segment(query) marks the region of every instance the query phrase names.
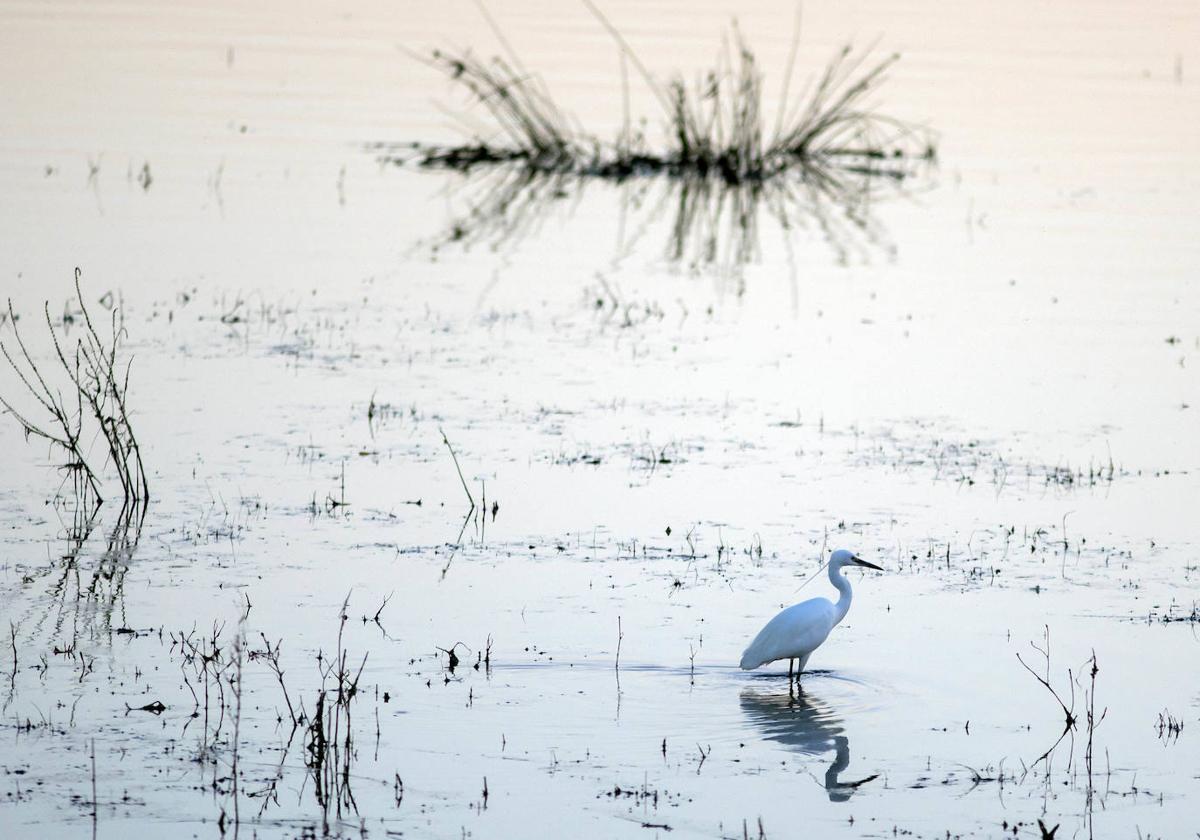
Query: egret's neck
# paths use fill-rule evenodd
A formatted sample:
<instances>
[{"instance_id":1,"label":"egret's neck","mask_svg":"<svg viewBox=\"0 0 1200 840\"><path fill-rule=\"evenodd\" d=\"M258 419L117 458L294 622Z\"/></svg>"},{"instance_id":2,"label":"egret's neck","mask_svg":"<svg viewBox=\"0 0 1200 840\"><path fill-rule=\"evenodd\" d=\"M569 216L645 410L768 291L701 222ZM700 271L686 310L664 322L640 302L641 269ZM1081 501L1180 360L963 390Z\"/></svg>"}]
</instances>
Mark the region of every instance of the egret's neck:
<instances>
[{"instance_id":1,"label":"egret's neck","mask_svg":"<svg viewBox=\"0 0 1200 840\"><path fill-rule=\"evenodd\" d=\"M850 608L852 597L852 589L849 581L843 576L840 566L829 565L829 577L832 584L839 592L840 596L835 605L836 612L835 625L843 619Z\"/></svg>"}]
</instances>

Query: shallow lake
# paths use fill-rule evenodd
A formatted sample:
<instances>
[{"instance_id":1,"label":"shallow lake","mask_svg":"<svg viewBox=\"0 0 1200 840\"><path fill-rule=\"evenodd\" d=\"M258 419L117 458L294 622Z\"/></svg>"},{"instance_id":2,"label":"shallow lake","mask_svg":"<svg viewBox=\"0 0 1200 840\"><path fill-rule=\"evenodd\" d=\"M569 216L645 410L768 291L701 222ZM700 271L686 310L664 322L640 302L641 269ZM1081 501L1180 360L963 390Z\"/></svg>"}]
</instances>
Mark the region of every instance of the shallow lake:
<instances>
[{"instance_id":1,"label":"shallow lake","mask_svg":"<svg viewBox=\"0 0 1200 840\"><path fill-rule=\"evenodd\" d=\"M935 132L938 158L908 179L853 197L690 191L663 178L523 180L514 170L435 172L393 158L409 141L453 142L469 102L410 52L454 45L489 55L502 49L477 5L452 4L0 3L0 284L33 360L65 386L45 321L69 344L82 333L74 269L91 313L122 318L130 404L151 487L151 504L125 516L99 441L89 451L109 478L98 513L77 511L60 455L0 415L0 831L5 838L175 836L1004 837L1113 837L1192 837L1200 824L1200 433L1200 53L1200 8L1193 3L805 4L796 79L811 79L845 41L903 54L871 104ZM610 137L623 125L622 62L614 41L583 4L487 6L521 59L589 129ZM773 114L796 8L772 1L747 9L706 2L602 5L655 77L708 68L734 15L762 70ZM856 603L790 692L784 662L747 674L736 667L743 646L780 606L834 592L819 567L840 546L886 568L850 575ZM0 360L0 394L33 414L39 407ZM655 113L635 78L630 108ZM6 310L0 340L17 346Z\"/></svg>"}]
</instances>

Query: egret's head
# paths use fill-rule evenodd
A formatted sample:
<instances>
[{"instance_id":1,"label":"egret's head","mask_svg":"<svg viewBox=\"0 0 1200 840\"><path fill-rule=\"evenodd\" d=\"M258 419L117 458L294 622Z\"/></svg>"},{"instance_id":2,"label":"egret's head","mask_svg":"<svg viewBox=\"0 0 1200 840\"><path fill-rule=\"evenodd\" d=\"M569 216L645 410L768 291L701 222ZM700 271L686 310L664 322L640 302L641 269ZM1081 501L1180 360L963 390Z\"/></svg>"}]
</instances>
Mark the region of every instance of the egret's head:
<instances>
[{"instance_id":1,"label":"egret's head","mask_svg":"<svg viewBox=\"0 0 1200 840\"><path fill-rule=\"evenodd\" d=\"M837 568L848 566L858 566L883 571L882 567L869 562L862 559L852 552L845 549L838 549L832 553L830 560L830 566Z\"/></svg>"}]
</instances>

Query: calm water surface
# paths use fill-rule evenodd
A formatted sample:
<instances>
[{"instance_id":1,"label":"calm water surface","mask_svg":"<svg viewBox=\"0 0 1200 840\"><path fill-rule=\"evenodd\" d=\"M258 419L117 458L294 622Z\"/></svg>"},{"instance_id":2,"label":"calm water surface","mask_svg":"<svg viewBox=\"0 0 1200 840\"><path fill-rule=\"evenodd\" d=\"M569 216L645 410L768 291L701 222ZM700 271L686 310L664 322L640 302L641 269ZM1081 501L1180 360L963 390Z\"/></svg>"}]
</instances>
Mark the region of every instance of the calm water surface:
<instances>
[{"instance_id":1,"label":"calm water surface","mask_svg":"<svg viewBox=\"0 0 1200 840\"><path fill-rule=\"evenodd\" d=\"M1200 376L1200 176L1192 162L1200 141L1200 10L1193 4L805 4L798 76L809 78L845 40L904 53L876 104L938 132L938 164L900 189L880 190L859 227L836 205L795 204L789 227L764 205L748 238L722 214L680 235L678 189L655 181L556 187L496 218L497 175L466 177L380 163L371 144L454 140L462 98L403 50L498 44L474 4L337 6L0 3L0 280L36 359L52 360L40 306L61 322L79 265L90 307L121 303L133 362L130 392L155 498L140 526L120 522L112 504L84 523L54 499L63 476L12 421L0 426L0 613L18 654L0 653L0 823L3 836L598 836L1040 837L1037 819L1071 837L1191 837L1200 821L1196 621L1197 604ZM518 54L587 126L608 135L621 126L620 58L585 6L489 5ZM765 72L769 105L778 97L794 7L705 4L603 4L653 74L698 73L711 62L734 11ZM817 572L822 550L842 545L875 559L888 573L854 576L855 603L793 698L779 669L745 675L734 667L743 644L779 606L831 591ZM352 709L348 773L311 768L311 742L291 725L289 701L311 716L349 597L340 644L362 675ZM201 678L179 643L213 638L227 656L245 633L243 680L216 685L205 716ZM1064 715L1015 654L1044 676L1047 631L1050 681L1081 718L1049 757ZM1085 759L1091 654L1097 661L1091 776ZM279 639L287 696L259 653ZM439 429L451 440L479 509L472 513ZM649 94L633 85L634 112L653 113ZM23 393L5 368L0 394Z\"/></svg>"}]
</instances>

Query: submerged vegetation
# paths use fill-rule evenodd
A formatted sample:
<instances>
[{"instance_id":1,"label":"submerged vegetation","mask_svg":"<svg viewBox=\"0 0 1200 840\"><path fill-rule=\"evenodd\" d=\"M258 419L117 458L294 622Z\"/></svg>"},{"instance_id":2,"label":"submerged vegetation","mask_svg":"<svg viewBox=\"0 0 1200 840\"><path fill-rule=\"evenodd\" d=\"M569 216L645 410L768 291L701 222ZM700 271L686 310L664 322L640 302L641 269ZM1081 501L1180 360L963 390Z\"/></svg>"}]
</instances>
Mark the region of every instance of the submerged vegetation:
<instances>
[{"instance_id":1,"label":"submerged vegetation","mask_svg":"<svg viewBox=\"0 0 1200 840\"><path fill-rule=\"evenodd\" d=\"M713 178L730 185L767 181L797 168L807 176L838 169L902 179L914 161L932 159L936 153L929 131L875 111L867 99L883 84L899 56L891 53L879 60L848 45L838 51L805 96L790 92L799 35L794 37L773 129L765 125L763 78L756 56L735 26L718 61L693 85L678 74L663 84L653 77L612 25L594 7L590 7L618 43L623 67L633 64L659 104L663 126L661 145L652 146L642 131L634 129L629 112L628 72L623 72L625 119L619 135L608 141L578 125L553 98L540 78L527 70L514 52L484 60L469 50L435 50L420 59L466 90L473 102L486 110L491 122L485 130L474 130L470 142L451 146L417 146L419 164L463 171L482 164L516 163L531 171L617 179L661 173L678 178Z\"/></svg>"}]
</instances>

